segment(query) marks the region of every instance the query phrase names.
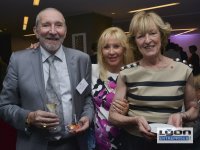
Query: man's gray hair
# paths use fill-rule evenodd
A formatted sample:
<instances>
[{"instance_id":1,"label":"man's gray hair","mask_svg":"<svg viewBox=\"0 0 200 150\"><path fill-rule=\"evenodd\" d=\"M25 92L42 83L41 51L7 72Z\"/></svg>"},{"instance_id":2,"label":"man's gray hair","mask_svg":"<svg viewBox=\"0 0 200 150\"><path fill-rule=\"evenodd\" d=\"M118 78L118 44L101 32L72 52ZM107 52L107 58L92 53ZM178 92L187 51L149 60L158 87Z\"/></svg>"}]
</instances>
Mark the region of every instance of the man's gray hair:
<instances>
[{"instance_id":1,"label":"man's gray hair","mask_svg":"<svg viewBox=\"0 0 200 150\"><path fill-rule=\"evenodd\" d=\"M65 23L65 19L63 15L58 9L54 8L46 8L42 10L41 10L36 17L35 23L35 27L37 27L39 23L40 19L41 12L42 14L44 11L51 10L58 11L56 12L60 13L63 17Z\"/></svg>"}]
</instances>

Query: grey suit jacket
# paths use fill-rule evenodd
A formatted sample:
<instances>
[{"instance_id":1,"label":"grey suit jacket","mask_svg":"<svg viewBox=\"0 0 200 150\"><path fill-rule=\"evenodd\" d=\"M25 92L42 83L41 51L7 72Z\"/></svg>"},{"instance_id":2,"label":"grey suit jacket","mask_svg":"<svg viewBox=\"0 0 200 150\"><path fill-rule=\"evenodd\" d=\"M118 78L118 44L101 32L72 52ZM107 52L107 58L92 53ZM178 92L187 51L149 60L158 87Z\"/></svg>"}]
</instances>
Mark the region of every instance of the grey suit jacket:
<instances>
[{"instance_id":1,"label":"grey suit jacket","mask_svg":"<svg viewBox=\"0 0 200 150\"><path fill-rule=\"evenodd\" d=\"M37 149L42 150L46 150L47 146L46 132L44 129L34 128L36 127L28 128L26 124L25 125L27 115L31 111L41 110L45 110L44 98L46 99L45 91L45 87L43 74L41 54L39 47L37 50L28 49L12 53L12 54L8 68L8 71L3 84L3 89L0 96L0 117L13 126L18 130L17 143L16 150L33 150ZM72 49L63 47L66 56L66 60L68 69L71 86L72 93L73 109L73 113L76 113L78 120L83 116L88 116L92 122L93 116L93 106L90 95L91 91L91 66L90 59L88 55L82 52ZM87 87L81 95L76 89L76 88L82 79L85 79L89 85ZM84 145L88 145L84 134L76 136L78 140ZM84 146L81 146L82 149L88 149Z\"/></svg>"}]
</instances>

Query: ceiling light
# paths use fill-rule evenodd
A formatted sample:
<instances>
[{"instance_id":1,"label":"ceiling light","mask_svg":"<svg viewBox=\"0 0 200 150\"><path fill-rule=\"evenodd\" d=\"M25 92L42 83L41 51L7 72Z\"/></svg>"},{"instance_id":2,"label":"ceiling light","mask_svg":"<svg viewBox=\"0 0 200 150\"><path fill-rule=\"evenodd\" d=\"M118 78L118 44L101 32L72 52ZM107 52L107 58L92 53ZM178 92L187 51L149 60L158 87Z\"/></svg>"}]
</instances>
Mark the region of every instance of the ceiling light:
<instances>
[{"instance_id":1,"label":"ceiling light","mask_svg":"<svg viewBox=\"0 0 200 150\"><path fill-rule=\"evenodd\" d=\"M179 28L181 29L177 28L179 29L172 29L172 31L183 31L187 30L198 29L196 28Z\"/></svg>"},{"instance_id":2,"label":"ceiling light","mask_svg":"<svg viewBox=\"0 0 200 150\"><path fill-rule=\"evenodd\" d=\"M23 25L23 30L26 30L27 26L28 25Z\"/></svg>"},{"instance_id":3,"label":"ceiling light","mask_svg":"<svg viewBox=\"0 0 200 150\"><path fill-rule=\"evenodd\" d=\"M33 6L38 6L40 2L40 0L33 0Z\"/></svg>"},{"instance_id":4,"label":"ceiling light","mask_svg":"<svg viewBox=\"0 0 200 150\"><path fill-rule=\"evenodd\" d=\"M35 36L35 34L27 34L23 36L29 37L27 36Z\"/></svg>"},{"instance_id":5,"label":"ceiling light","mask_svg":"<svg viewBox=\"0 0 200 150\"><path fill-rule=\"evenodd\" d=\"M197 30L197 28L187 28L185 29L172 29L172 31L184 31L180 33L179 33L174 36L176 36L184 34Z\"/></svg>"},{"instance_id":6,"label":"ceiling light","mask_svg":"<svg viewBox=\"0 0 200 150\"><path fill-rule=\"evenodd\" d=\"M0 32L4 32L1 30L0 28Z\"/></svg>"},{"instance_id":7,"label":"ceiling light","mask_svg":"<svg viewBox=\"0 0 200 150\"><path fill-rule=\"evenodd\" d=\"M169 4L161 5L157 6L144 8L130 11L127 13L132 13L140 11L150 10L155 9L167 7L177 5L181 3L171 3Z\"/></svg>"},{"instance_id":8,"label":"ceiling light","mask_svg":"<svg viewBox=\"0 0 200 150\"><path fill-rule=\"evenodd\" d=\"M28 16L24 16L23 26L23 30L26 30L28 22L29 17Z\"/></svg>"},{"instance_id":9,"label":"ceiling light","mask_svg":"<svg viewBox=\"0 0 200 150\"><path fill-rule=\"evenodd\" d=\"M28 16L24 16L24 19L23 24L26 25L28 24L28 21L29 17Z\"/></svg>"}]
</instances>

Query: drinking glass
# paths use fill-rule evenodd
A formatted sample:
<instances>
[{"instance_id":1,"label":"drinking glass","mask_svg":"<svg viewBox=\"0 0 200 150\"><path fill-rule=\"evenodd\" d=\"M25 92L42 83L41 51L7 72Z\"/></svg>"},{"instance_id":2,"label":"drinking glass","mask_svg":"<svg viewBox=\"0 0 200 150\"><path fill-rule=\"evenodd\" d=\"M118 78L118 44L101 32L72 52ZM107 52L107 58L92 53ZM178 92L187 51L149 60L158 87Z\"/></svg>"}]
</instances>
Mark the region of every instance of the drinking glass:
<instances>
[{"instance_id":1,"label":"drinking glass","mask_svg":"<svg viewBox=\"0 0 200 150\"><path fill-rule=\"evenodd\" d=\"M82 122L78 122L76 116L76 114L74 114L74 122L73 122L70 124L66 126L69 131L73 131L80 128L82 124L80 123Z\"/></svg>"},{"instance_id":2,"label":"drinking glass","mask_svg":"<svg viewBox=\"0 0 200 150\"><path fill-rule=\"evenodd\" d=\"M46 106L49 112L56 114L58 113L56 113L57 103L47 103ZM48 130L52 133L54 133L60 131L61 128L58 126L57 127L53 127Z\"/></svg>"},{"instance_id":3,"label":"drinking glass","mask_svg":"<svg viewBox=\"0 0 200 150\"><path fill-rule=\"evenodd\" d=\"M55 103L47 103L46 106L49 112L55 113L56 115L56 110L57 104Z\"/></svg>"}]
</instances>

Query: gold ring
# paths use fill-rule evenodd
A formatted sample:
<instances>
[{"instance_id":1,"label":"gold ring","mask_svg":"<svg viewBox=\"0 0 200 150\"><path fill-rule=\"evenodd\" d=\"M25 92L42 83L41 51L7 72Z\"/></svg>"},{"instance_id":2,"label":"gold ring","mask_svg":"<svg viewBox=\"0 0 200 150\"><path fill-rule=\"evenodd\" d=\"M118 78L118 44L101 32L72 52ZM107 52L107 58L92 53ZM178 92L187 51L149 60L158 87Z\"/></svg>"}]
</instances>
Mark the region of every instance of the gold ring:
<instances>
[{"instance_id":1,"label":"gold ring","mask_svg":"<svg viewBox=\"0 0 200 150\"><path fill-rule=\"evenodd\" d=\"M45 124L44 122L42 126L44 127L42 128L44 128L48 127L47 126L46 122Z\"/></svg>"}]
</instances>

